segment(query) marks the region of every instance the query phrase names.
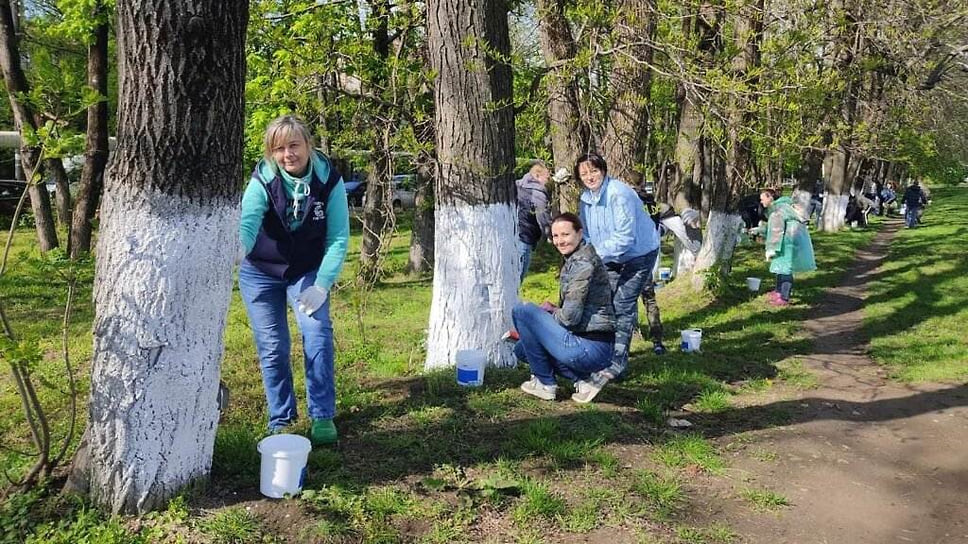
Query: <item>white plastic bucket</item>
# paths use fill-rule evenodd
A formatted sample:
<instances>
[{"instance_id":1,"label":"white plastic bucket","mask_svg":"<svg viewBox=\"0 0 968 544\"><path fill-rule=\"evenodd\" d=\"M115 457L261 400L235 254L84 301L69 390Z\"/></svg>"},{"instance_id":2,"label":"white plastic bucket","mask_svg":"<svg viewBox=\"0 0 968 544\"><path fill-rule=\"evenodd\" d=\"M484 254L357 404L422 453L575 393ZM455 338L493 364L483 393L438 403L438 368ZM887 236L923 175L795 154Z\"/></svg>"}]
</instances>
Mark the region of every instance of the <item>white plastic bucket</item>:
<instances>
[{"instance_id":1,"label":"white plastic bucket","mask_svg":"<svg viewBox=\"0 0 968 544\"><path fill-rule=\"evenodd\" d=\"M306 437L292 434L277 434L265 438L259 442L257 449L261 455L260 491L263 495L272 498L281 498L286 494L294 494L301 491L305 478L308 456L312 448L311 443Z\"/></svg>"},{"instance_id":2,"label":"white plastic bucket","mask_svg":"<svg viewBox=\"0 0 968 544\"><path fill-rule=\"evenodd\" d=\"M658 270L658 279L661 281L669 281L671 278L671 274L672 270L668 267L660 267Z\"/></svg>"},{"instance_id":3,"label":"white plastic bucket","mask_svg":"<svg viewBox=\"0 0 968 544\"><path fill-rule=\"evenodd\" d=\"M475 387L483 384L486 365L486 357L483 351L478 349L457 350L455 357L455 363L457 375L457 382L459 386Z\"/></svg>"},{"instance_id":4,"label":"white plastic bucket","mask_svg":"<svg viewBox=\"0 0 968 544\"><path fill-rule=\"evenodd\" d=\"M680 349L684 352L696 352L700 350L702 334L702 329L687 329L681 331L681 342Z\"/></svg>"},{"instance_id":5,"label":"white plastic bucket","mask_svg":"<svg viewBox=\"0 0 968 544\"><path fill-rule=\"evenodd\" d=\"M760 278L752 277L746 277L746 284L749 291L754 292L759 291L761 280Z\"/></svg>"}]
</instances>

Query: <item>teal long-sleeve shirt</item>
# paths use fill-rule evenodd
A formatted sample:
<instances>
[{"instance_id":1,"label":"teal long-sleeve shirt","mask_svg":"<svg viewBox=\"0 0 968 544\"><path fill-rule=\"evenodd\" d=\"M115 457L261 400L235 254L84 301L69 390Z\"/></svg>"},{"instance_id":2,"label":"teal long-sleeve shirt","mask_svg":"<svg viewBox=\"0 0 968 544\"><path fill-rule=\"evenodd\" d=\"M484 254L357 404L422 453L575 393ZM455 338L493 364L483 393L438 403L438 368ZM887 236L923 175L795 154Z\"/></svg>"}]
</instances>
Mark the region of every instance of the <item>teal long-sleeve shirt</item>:
<instances>
[{"instance_id":1,"label":"teal long-sleeve shirt","mask_svg":"<svg viewBox=\"0 0 968 544\"><path fill-rule=\"evenodd\" d=\"M341 178L330 193L326 209L326 229L325 252L317 273L315 286L329 290L336 281L340 273L348 250L349 232L349 213L346 195ZM247 256L254 247L265 214L269 208L269 198L262 184L253 177L249 181L242 198L239 234L241 246ZM319 179L324 180L328 178L331 166L326 156L314 151L312 168ZM262 159L256 167L265 179L273 179L276 175L275 167L266 159ZM290 201L293 197L294 183L283 176L283 185ZM293 230L301 224L303 217L296 217L289 224Z\"/></svg>"}]
</instances>

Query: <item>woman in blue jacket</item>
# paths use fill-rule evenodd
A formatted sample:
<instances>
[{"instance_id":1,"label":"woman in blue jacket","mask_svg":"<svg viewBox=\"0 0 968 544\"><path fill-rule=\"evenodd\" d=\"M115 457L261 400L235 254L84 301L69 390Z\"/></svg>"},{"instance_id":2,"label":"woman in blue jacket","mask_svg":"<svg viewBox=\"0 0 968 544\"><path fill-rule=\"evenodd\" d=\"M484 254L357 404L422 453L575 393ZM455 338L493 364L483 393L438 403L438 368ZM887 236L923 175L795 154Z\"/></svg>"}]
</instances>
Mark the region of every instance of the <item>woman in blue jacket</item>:
<instances>
[{"instance_id":1,"label":"woman in blue jacket","mask_svg":"<svg viewBox=\"0 0 968 544\"><path fill-rule=\"evenodd\" d=\"M290 360L291 343L286 306L292 305L303 340L308 411L312 421L310 439L314 445L336 443L334 356L332 324L329 313L329 292L338 277L347 252L349 229L347 201L342 179L327 157L313 148L311 134L303 122L289 115L275 119L268 127L264 139L264 158L257 164L242 198L240 229L240 239L245 256L239 270L239 287L249 318L259 356L269 413L269 431L281 430L295 421L297 413Z\"/></svg>"},{"instance_id":2,"label":"woman in blue jacket","mask_svg":"<svg viewBox=\"0 0 968 544\"><path fill-rule=\"evenodd\" d=\"M659 249L659 234L651 217L646 213L636 192L623 182L607 175L607 166L604 158L595 153L588 153L578 158L574 171L575 177L583 186L579 204L581 220L584 226L584 238L594 246L605 266L611 287L616 318L616 335L611 366L592 375L587 386L583 387L591 400L609 380L621 376L627 368L631 338L638 323L637 300L646 281L651 281L651 273Z\"/></svg>"}]
</instances>

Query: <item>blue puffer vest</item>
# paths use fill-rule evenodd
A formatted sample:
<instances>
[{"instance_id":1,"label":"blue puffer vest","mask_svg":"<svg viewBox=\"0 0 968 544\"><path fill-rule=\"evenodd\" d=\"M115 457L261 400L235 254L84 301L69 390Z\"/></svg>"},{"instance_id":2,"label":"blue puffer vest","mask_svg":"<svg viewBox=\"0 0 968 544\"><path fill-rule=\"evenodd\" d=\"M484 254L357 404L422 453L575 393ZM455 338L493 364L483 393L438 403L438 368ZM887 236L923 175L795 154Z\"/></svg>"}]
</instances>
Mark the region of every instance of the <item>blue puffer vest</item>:
<instances>
[{"instance_id":1,"label":"blue puffer vest","mask_svg":"<svg viewBox=\"0 0 968 544\"><path fill-rule=\"evenodd\" d=\"M262 222L253 250L248 254L247 259L262 272L281 279L293 279L319 267L325 253L326 231L326 208L331 192L341 178L339 172L330 166L329 177L324 184L314 174L310 183L310 191L304 202L305 206L304 219L295 230L291 230L287 214L289 200L280 175L267 182L261 174L258 165L251 176L262 184L268 195L269 205Z\"/></svg>"}]
</instances>

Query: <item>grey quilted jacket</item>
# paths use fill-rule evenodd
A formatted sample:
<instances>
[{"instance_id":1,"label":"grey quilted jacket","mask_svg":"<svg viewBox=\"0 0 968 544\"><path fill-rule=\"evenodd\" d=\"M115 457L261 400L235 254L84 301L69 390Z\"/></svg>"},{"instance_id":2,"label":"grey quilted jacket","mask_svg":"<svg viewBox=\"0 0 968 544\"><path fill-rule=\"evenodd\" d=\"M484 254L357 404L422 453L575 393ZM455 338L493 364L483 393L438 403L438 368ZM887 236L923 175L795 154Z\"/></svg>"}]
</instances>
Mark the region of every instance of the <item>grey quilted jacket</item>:
<instances>
[{"instance_id":1,"label":"grey quilted jacket","mask_svg":"<svg viewBox=\"0 0 968 544\"><path fill-rule=\"evenodd\" d=\"M586 333L609 333L615 331L615 315L612 303L612 295L606 270L594 247L589 243L583 241L577 250L568 256L561 268L559 293L560 297L559 307L553 315L561 325L580 336Z\"/></svg>"}]
</instances>

